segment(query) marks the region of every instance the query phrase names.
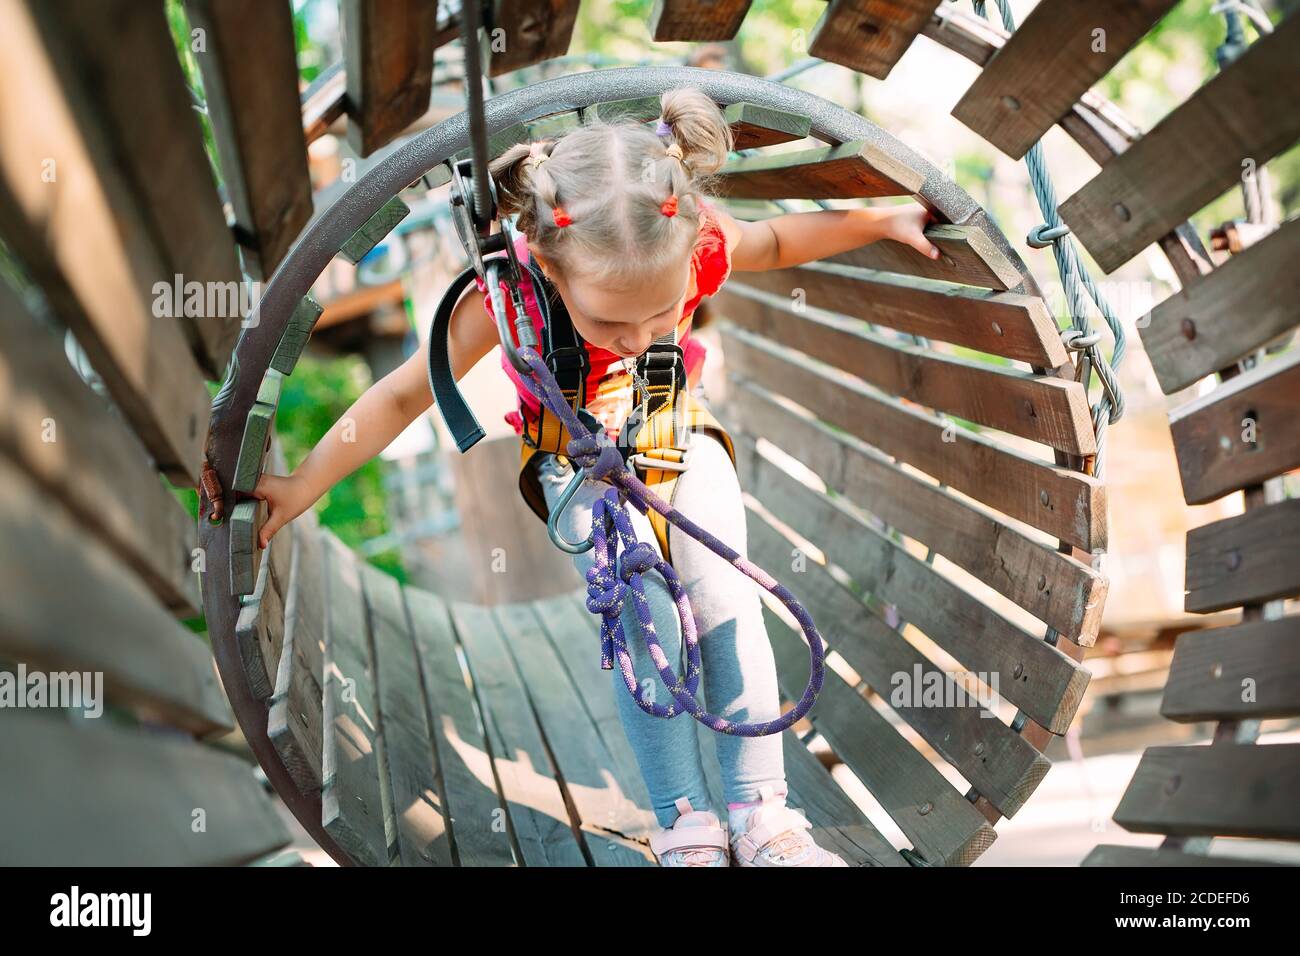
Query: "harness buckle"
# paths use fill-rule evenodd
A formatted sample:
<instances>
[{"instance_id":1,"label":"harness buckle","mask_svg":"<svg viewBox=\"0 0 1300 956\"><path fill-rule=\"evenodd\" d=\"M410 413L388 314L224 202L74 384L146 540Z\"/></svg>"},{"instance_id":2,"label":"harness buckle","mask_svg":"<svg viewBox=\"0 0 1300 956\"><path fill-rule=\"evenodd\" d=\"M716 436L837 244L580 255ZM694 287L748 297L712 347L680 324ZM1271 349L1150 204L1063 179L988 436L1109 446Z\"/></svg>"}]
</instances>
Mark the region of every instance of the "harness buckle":
<instances>
[{"instance_id":1,"label":"harness buckle","mask_svg":"<svg viewBox=\"0 0 1300 956\"><path fill-rule=\"evenodd\" d=\"M628 464L648 469L657 469L684 472L689 468L696 446L693 436L694 432L687 432L691 437L686 443L680 462L654 457L645 452L638 452L625 459Z\"/></svg>"}]
</instances>

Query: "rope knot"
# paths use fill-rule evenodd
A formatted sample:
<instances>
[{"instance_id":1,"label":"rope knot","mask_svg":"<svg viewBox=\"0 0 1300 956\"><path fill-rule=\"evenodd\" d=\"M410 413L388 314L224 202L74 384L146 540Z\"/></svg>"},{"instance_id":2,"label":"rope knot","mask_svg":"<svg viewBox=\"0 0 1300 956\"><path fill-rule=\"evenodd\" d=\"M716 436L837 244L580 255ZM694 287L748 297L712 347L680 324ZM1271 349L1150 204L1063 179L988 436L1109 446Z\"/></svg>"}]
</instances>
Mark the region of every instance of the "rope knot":
<instances>
[{"instance_id":1,"label":"rope knot","mask_svg":"<svg viewBox=\"0 0 1300 956\"><path fill-rule=\"evenodd\" d=\"M607 440L601 441L604 436L592 432L592 434L571 437L566 447L567 454L580 467L586 469L587 477L594 480L601 480L607 475L621 470L625 467L623 458L616 446Z\"/></svg>"},{"instance_id":2,"label":"rope knot","mask_svg":"<svg viewBox=\"0 0 1300 956\"><path fill-rule=\"evenodd\" d=\"M618 616L622 613L627 587L626 582L615 577L609 568L603 568L593 565L586 573L588 596L586 606L589 612L596 614Z\"/></svg>"},{"instance_id":3,"label":"rope knot","mask_svg":"<svg viewBox=\"0 0 1300 956\"><path fill-rule=\"evenodd\" d=\"M642 574L655 567L659 560L658 553L649 543L640 541L623 552L620 562L620 576L624 582L630 581L632 574Z\"/></svg>"}]
</instances>

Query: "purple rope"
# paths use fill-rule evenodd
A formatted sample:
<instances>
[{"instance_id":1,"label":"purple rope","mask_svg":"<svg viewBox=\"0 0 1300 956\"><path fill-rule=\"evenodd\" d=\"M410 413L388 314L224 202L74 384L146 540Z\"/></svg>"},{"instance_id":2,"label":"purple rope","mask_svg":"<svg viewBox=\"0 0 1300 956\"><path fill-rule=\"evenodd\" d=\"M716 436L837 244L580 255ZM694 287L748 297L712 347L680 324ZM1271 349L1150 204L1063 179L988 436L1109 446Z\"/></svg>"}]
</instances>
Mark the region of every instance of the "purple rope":
<instances>
[{"instance_id":1,"label":"purple rope","mask_svg":"<svg viewBox=\"0 0 1300 956\"><path fill-rule=\"evenodd\" d=\"M562 420L571 437L566 452L593 480L605 480L613 486L593 505L591 535L597 560L587 574L589 611L601 615L601 669L612 669L616 657L625 683L640 709L657 717L672 718L684 712L717 732L744 737L772 735L788 729L811 709L825 677L825 648L812 619L795 596L764 571L664 501L637 478L603 430L594 433L577 417L537 349L525 346L517 351L532 370L532 381L525 379L531 392ZM701 670L699 643L689 599L677 573L648 542L638 542L626 505L629 500L643 515L650 507L779 599L800 623L810 650L810 678L802 697L794 708L775 720L738 724L706 711L696 697ZM678 608L687 655L687 671L680 677L673 669L659 641L641 576L653 567L662 575ZM620 614L630 590L643 636L655 667L678 707L646 701L635 674ZM625 546L620 561L616 554L620 538Z\"/></svg>"}]
</instances>

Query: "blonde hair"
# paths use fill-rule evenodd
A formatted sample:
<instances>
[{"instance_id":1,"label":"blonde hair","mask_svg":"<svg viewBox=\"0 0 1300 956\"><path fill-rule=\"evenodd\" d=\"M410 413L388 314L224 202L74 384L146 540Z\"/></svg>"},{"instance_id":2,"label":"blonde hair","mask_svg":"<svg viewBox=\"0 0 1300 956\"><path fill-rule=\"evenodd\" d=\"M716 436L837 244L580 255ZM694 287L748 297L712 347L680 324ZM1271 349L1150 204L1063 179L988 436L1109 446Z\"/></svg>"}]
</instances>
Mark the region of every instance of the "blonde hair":
<instances>
[{"instance_id":1,"label":"blonde hair","mask_svg":"<svg viewBox=\"0 0 1300 956\"><path fill-rule=\"evenodd\" d=\"M681 264L694 246L700 223L700 198L707 195L714 174L723 166L735 145L731 130L715 102L698 89L683 87L662 94L660 120L672 128L662 137L650 126L631 120L607 122L594 117L553 141L516 144L488 165L497 185L499 214L517 216L517 225L537 251L565 277L580 275L611 289L630 288L645 277ZM570 225L557 226L552 213L557 206L570 217ZM677 214L666 216L661 207L671 197L677 197Z\"/></svg>"}]
</instances>

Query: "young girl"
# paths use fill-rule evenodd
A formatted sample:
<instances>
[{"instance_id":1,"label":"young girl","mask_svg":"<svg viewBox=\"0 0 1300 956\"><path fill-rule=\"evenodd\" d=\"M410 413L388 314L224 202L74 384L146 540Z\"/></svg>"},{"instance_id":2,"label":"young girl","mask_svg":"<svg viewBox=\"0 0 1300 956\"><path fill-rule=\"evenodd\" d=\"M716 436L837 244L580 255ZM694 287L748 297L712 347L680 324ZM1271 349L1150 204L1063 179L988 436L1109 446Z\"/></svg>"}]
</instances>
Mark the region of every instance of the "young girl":
<instances>
[{"instance_id":1,"label":"young girl","mask_svg":"<svg viewBox=\"0 0 1300 956\"><path fill-rule=\"evenodd\" d=\"M798 213L757 222L739 222L706 199L703 189L734 147L731 132L714 101L698 90L683 87L663 94L657 126L594 121L549 142L515 145L491 164L501 215L517 215L519 260L533 260L550 282L543 294L561 297L591 359L585 406L615 441L633 406L631 372L637 356L676 326L690 389L700 401L704 347L689 335L694 310L703 297L715 293L731 272L786 268L889 238L937 259L938 251L922 233L930 215L919 205ZM845 866L843 859L815 844L804 816L787 805L781 736L714 735L727 807L726 824L711 810L693 719L660 719L639 709L615 667L611 687L661 828L650 843L662 866ZM671 525L668 546L695 615L702 659L702 691L711 711L731 721L767 721L781 716L777 679L757 586L712 552ZM260 545L338 482L379 452L432 403L422 350L363 394L289 477L263 476L254 494L270 505ZM674 506L744 555L746 520L733 460L717 432L694 430L690 465L678 477ZM449 341L452 372L458 380L499 342L482 280L464 293L453 312ZM666 585L656 571L642 576L663 650L674 663L682 657L680 620ZM621 616L638 677L654 701L671 701L642 641L633 602L627 600ZM609 485L587 480L562 514L559 531L571 542L588 536L593 503ZM541 453L529 461L550 509L573 475L568 460ZM538 402L503 355L502 365L519 393L519 412L506 417L518 432L536 433ZM647 515L628 507L638 538L660 550ZM524 277L524 302L540 334L537 289ZM583 576L594 563L594 550L572 557ZM342 439L350 420L353 440Z\"/></svg>"}]
</instances>

